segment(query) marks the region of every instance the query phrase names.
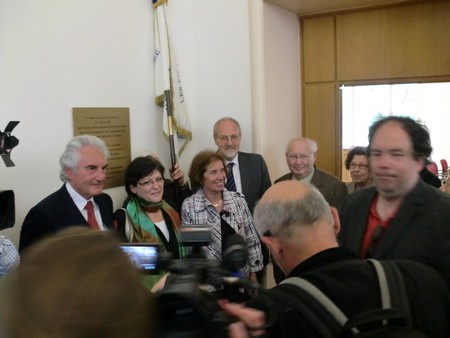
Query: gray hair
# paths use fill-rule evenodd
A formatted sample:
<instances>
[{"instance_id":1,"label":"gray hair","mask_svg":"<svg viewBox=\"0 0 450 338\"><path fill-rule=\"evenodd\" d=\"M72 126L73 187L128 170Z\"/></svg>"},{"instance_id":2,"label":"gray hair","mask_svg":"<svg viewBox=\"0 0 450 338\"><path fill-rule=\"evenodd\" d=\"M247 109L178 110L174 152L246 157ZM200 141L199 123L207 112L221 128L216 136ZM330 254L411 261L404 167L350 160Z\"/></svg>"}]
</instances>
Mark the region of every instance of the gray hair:
<instances>
[{"instance_id":1,"label":"gray hair","mask_svg":"<svg viewBox=\"0 0 450 338\"><path fill-rule=\"evenodd\" d=\"M318 150L318 146L316 141L312 139L304 137L301 137L294 139L289 142L287 147L286 150L286 154L288 153L292 143L299 140L304 139L308 142L310 149L311 152L313 153L317 153Z\"/></svg>"},{"instance_id":2,"label":"gray hair","mask_svg":"<svg viewBox=\"0 0 450 338\"><path fill-rule=\"evenodd\" d=\"M306 187L306 193L304 197L296 200L275 200L265 201L258 203L254 211L254 221L259 235L262 236L270 234L281 238L289 238L293 233L296 228L306 226L311 226L317 221L323 219L327 220L330 224L333 224L333 219L329 205L317 188L309 184L304 184Z\"/></svg>"},{"instance_id":3,"label":"gray hair","mask_svg":"<svg viewBox=\"0 0 450 338\"><path fill-rule=\"evenodd\" d=\"M312 139L308 139L310 146L311 151L314 153L316 153L318 149L318 146L316 141Z\"/></svg>"},{"instance_id":4,"label":"gray hair","mask_svg":"<svg viewBox=\"0 0 450 338\"><path fill-rule=\"evenodd\" d=\"M231 117L222 117L224 118L220 118L214 125L213 130L213 137L215 138L217 135L217 131L219 124L225 121L230 121L237 125L239 130L239 134L241 135L241 128L239 122L235 119Z\"/></svg>"},{"instance_id":5,"label":"gray hair","mask_svg":"<svg viewBox=\"0 0 450 338\"><path fill-rule=\"evenodd\" d=\"M109 157L109 151L104 141L96 136L90 135L80 135L72 138L68 143L63 153L60 158L60 172L59 176L62 182L66 182L67 178L64 169L66 168L70 169L74 172L77 172L78 167L78 163L80 159L79 150L84 146L90 146L98 148L106 159L110 158Z\"/></svg>"}]
</instances>

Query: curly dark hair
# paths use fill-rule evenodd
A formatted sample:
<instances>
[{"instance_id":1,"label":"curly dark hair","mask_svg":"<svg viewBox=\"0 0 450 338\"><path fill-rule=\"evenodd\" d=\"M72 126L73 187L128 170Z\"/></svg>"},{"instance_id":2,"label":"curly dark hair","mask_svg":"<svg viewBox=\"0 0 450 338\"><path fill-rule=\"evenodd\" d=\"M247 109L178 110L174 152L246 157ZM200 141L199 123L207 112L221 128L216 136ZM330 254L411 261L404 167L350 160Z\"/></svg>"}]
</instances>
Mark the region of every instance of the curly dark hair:
<instances>
[{"instance_id":1,"label":"curly dark hair","mask_svg":"<svg viewBox=\"0 0 450 338\"><path fill-rule=\"evenodd\" d=\"M430 135L427 127L420 123L408 117L396 116L389 116L379 120L372 124L369 130L369 147L368 151L370 157L370 150L374 135L377 130L383 125L388 122L397 122L401 124L403 129L409 136L411 140L414 154L413 155L415 159L426 159L430 157L432 150Z\"/></svg>"},{"instance_id":2,"label":"curly dark hair","mask_svg":"<svg viewBox=\"0 0 450 338\"><path fill-rule=\"evenodd\" d=\"M152 173L156 170L160 172L163 178L165 169L163 165L159 161L154 158L150 156L141 156L143 157L138 157L129 163L126 169L124 177L124 182L126 191L129 197L136 195L130 190L130 185L136 186L138 181Z\"/></svg>"},{"instance_id":3,"label":"curly dark hair","mask_svg":"<svg viewBox=\"0 0 450 338\"><path fill-rule=\"evenodd\" d=\"M211 150L203 150L196 154L193 159L191 165L189 172L189 176L192 186L199 187L203 186L203 177L208 165L215 161L221 161L226 169L225 161L224 157L216 152Z\"/></svg>"},{"instance_id":4,"label":"curly dark hair","mask_svg":"<svg viewBox=\"0 0 450 338\"><path fill-rule=\"evenodd\" d=\"M348 154L347 155L345 162L345 166L348 171L350 169L350 165L355 155L362 155L367 157L368 159L368 151L367 147L355 146L357 147L352 148Z\"/></svg>"}]
</instances>

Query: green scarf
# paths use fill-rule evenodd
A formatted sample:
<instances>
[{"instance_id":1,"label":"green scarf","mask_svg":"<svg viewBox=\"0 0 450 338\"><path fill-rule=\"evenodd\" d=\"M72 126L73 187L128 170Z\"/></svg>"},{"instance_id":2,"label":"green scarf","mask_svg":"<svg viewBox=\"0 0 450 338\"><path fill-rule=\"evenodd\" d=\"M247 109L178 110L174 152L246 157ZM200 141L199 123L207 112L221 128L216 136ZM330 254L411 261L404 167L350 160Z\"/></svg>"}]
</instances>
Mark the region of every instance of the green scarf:
<instances>
[{"instance_id":1,"label":"green scarf","mask_svg":"<svg viewBox=\"0 0 450 338\"><path fill-rule=\"evenodd\" d=\"M168 203L163 200L158 203L150 203L134 195L128 202L126 209L131 225L133 226L134 234L132 242L149 243L160 243L161 251L165 252L166 250L156 231L156 226L146 214L145 210L150 208L155 209L159 208L169 216L171 224L165 224L169 227L173 227L177 239L180 258L184 257L186 253L185 247L181 246L179 243L179 233L181 225L181 220L179 215ZM144 278L146 286L150 289L155 285L157 281L165 275L165 272L157 275L146 275Z\"/></svg>"}]
</instances>

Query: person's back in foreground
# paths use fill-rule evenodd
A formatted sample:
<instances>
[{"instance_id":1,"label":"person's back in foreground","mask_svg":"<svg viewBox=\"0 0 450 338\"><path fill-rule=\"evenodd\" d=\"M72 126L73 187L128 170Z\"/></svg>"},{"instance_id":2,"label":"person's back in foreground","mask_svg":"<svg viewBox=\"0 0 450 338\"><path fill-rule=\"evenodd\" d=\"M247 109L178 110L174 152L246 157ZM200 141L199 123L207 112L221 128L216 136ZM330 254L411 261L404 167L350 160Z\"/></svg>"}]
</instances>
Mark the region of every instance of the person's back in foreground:
<instances>
[{"instance_id":1,"label":"person's back in foreground","mask_svg":"<svg viewBox=\"0 0 450 338\"><path fill-rule=\"evenodd\" d=\"M267 245L276 261L289 277L300 277L309 281L324 293L350 318L357 314L373 309L381 308L380 292L375 271L369 263L360 260L349 250L338 247L336 236L340 226L336 210L329 207L318 191L310 185L293 181L279 182L269 189L256 207L254 216L258 231ZM397 261L402 274L410 304L413 326L431 337L450 337L449 325L450 313L450 298L448 290L439 274L431 268L416 262L406 261ZM282 299L277 296L275 290L285 289L293 297L300 297L295 285L279 285L246 303L246 306L259 309L265 312L267 323L272 324L265 332L271 337L306 337L310 338L321 337L314 330L311 322L301 316ZM238 305L230 304L224 307L239 318L250 308L242 308Z\"/></svg>"},{"instance_id":2,"label":"person's back in foreground","mask_svg":"<svg viewBox=\"0 0 450 338\"><path fill-rule=\"evenodd\" d=\"M143 287L137 271L111 234L104 232L91 231L86 227L68 227L54 236L38 242L27 250L22 264L12 277L9 293L9 305L6 319L8 338L117 338L153 338L153 304L150 292Z\"/></svg>"}]
</instances>

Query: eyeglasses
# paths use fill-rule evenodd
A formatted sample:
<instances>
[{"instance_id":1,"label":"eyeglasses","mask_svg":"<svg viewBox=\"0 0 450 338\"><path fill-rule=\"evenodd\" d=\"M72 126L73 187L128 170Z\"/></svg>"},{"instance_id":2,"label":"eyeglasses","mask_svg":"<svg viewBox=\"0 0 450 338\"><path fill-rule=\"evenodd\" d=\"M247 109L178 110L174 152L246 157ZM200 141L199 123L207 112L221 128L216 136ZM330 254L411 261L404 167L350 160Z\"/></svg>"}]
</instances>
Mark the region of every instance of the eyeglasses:
<instances>
[{"instance_id":1,"label":"eyeglasses","mask_svg":"<svg viewBox=\"0 0 450 338\"><path fill-rule=\"evenodd\" d=\"M353 163L351 164L350 165L350 169L354 169L358 168L362 170L364 170L368 168L368 164L364 164L360 163L359 164Z\"/></svg>"},{"instance_id":2,"label":"eyeglasses","mask_svg":"<svg viewBox=\"0 0 450 338\"><path fill-rule=\"evenodd\" d=\"M294 155L294 154L292 155L288 155L289 160L293 161L297 161L295 160L300 159L302 161L304 161L310 158L311 155L302 155L304 154L298 155Z\"/></svg>"},{"instance_id":3,"label":"eyeglasses","mask_svg":"<svg viewBox=\"0 0 450 338\"><path fill-rule=\"evenodd\" d=\"M221 143L225 143L229 141L227 140L231 140L232 143L237 143L240 139L240 135L234 134L230 136L224 135L218 136L217 138Z\"/></svg>"},{"instance_id":4,"label":"eyeglasses","mask_svg":"<svg viewBox=\"0 0 450 338\"><path fill-rule=\"evenodd\" d=\"M157 183L159 185L163 183L164 182L164 178L163 177L159 177L152 180L148 180L143 182L138 182L138 185L145 187L147 187L153 185L155 183Z\"/></svg>"}]
</instances>

